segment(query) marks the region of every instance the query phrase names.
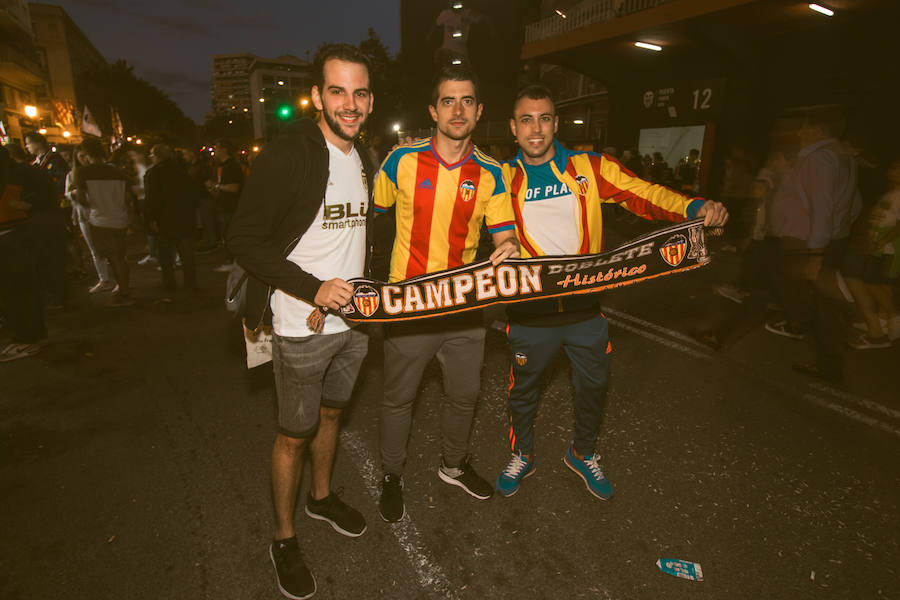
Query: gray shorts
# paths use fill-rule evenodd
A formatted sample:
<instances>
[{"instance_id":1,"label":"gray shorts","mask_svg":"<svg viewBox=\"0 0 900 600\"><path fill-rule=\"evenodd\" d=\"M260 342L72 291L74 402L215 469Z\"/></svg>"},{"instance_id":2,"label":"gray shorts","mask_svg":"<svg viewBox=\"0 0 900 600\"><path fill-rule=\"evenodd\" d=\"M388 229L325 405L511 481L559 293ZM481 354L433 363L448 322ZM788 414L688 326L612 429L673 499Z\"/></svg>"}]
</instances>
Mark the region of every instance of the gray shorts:
<instances>
[{"instance_id":1,"label":"gray shorts","mask_svg":"<svg viewBox=\"0 0 900 600\"><path fill-rule=\"evenodd\" d=\"M357 328L335 334L315 335L298 338L273 335L273 363L278 404L278 420L279 432L289 437L304 438L313 436L318 428L320 407L343 408L348 405L362 362L368 351L368 336Z\"/></svg>"}]
</instances>

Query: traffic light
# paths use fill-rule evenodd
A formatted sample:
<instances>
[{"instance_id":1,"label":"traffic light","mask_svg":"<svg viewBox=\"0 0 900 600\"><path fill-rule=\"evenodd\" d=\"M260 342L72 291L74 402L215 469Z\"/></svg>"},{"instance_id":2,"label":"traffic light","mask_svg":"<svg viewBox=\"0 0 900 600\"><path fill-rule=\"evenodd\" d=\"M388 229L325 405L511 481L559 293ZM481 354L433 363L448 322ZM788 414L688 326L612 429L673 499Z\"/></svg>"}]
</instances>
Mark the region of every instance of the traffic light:
<instances>
[{"instance_id":1,"label":"traffic light","mask_svg":"<svg viewBox=\"0 0 900 600\"><path fill-rule=\"evenodd\" d=\"M277 107L276 112L276 117L281 120L288 120L292 118L293 114L293 108L288 104L282 104Z\"/></svg>"}]
</instances>

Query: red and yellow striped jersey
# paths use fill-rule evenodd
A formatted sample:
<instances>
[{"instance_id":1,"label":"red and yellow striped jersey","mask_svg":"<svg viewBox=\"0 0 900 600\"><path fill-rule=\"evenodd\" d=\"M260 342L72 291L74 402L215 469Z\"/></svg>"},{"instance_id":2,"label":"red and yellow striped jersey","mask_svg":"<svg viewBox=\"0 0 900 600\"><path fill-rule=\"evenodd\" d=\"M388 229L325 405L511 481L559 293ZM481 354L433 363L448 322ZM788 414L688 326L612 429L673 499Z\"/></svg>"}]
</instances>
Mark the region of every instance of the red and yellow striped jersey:
<instances>
[{"instance_id":1,"label":"red and yellow striped jersey","mask_svg":"<svg viewBox=\"0 0 900 600\"><path fill-rule=\"evenodd\" d=\"M601 154L570 151L554 140L555 155L550 161L550 167L557 180L566 186L577 199L578 254L600 253L604 250L601 203L614 201L638 216L652 220L682 221L695 218L703 203L702 199L693 199L665 187L642 180L629 171L616 160ZM503 164L504 173L510 183L510 193L516 221L516 233L521 245L522 257L540 256L546 254L536 241L528 234L529 224L524 217L524 206L529 188L528 167L523 163L520 152L516 160Z\"/></svg>"},{"instance_id":2,"label":"red and yellow striped jersey","mask_svg":"<svg viewBox=\"0 0 900 600\"><path fill-rule=\"evenodd\" d=\"M376 213L382 213L396 205L396 234L392 254L389 280L393 282L469 263L474 259L479 241L482 220L486 221L489 232L494 233L514 228L514 215L500 165L473 145L463 159L453 164L447 164L434 148L430 138L408 146L395 149L385 160L375 182L374 205Z\"/></svg>"}]
</instances>

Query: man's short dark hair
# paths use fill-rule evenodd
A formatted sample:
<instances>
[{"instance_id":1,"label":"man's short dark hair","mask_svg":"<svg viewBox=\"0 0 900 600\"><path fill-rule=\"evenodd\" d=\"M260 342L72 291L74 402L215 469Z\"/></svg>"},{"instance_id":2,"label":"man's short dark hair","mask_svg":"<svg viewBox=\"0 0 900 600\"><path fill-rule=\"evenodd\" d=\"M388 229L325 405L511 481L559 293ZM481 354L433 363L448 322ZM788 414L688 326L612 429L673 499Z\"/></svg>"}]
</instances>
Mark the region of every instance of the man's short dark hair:
<instances>
[{"instance_id":1,"label":"man's short dark hair","mask_svg":"<svg viewBox=\"0 0 900 600\"><path fill-rule=\"evenodd\" d=\"M355 46L345 43L339 43L335 44L323 44L317 51L313 61L313 84L321 91L324 84L324 68L327 61L334 59L352 63L360 64L366 68L367 72L371 74L371 70L370 62L367 56ZM371 75L370 76L370 86L371 84Z\"/></svg>"},{"instance_id":2,"label":"man's short dark hair","mask_svg":"<svg viewBox=\"0 0 900 600\"><path fill-rule=\"evenodd\" d=\"M81 142L78 147L78 152L82 152L88 155L89 157L97 159L106 159L106 151L103 145L98 139L88 138Z\"/></svg>"},{"instance_id":3,"label":"man's short dark hair","mask_svg":"<svg viewBox=\"0 0 900 600\"><path fill-rule=\"evenodd\" d=\"M470 69L464 66L453 65L442 67L434 78L432 84L431 105L436 107L439 97L439 89L442 83L446 81L469 81L473 84L476 103L480 103L478 88L479 88L477 75Z\"/></svg>"},{"instance_id":4,"label":"man's short dark hair","mask_svg":"<svg viewBox=\"0 0 900 600\"><path fill-rule=\"evenodd\" d=\"M521 99L527 98L535 100L548 99L553 107L555 114L555 102L552 94L548 87L539 83L533 83L522 88L517 92L512 107L514 115L516 107Z\"/></svg>"},{"instance_id":5,"label":"man's short dark hair","mask_svg":"<svg viewBox=\"0 0 900 600\"><path fill-rule=\"evenodd\" d=\"M27 143L30 140L44 146L49 146L48 142L45 136L40 133L36 131L32 131L25 134L24 138Z\"/></svg>"}]
</instances>

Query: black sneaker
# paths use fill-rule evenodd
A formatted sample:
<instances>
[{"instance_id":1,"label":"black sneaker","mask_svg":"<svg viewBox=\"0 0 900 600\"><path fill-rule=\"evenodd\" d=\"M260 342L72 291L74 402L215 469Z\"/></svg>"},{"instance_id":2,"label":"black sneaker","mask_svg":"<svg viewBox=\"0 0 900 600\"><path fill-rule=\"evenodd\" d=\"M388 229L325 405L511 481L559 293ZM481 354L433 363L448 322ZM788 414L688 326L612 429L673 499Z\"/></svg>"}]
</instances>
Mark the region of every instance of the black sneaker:
<instances>
[{"instance_id":1,"label":"black sneaker","mask_svg":"<svg viewBox=\"0 0 900 600\"><path fill-rule=\"evenodd\" d=\"M402 476L389 473L384 476L381 486L381 494L379 502L379 508L382 519L387 522L396 522L402 519L406 514L405 507L402 495L403 485Z\"/></svg>"},{"instance_id":2,"label":"black sneaker","mask_svg":"<svg viewBox=\"0 0 900 600\"><path fill-rule=\"evenodd\" d=\"M475 472L469 461L468 456L460 462L458 467L448 467L442 458L438 473L440 479L449 484L460 487L469 494L474 497L481 500L487 500L492 496L494 491L493 486Z\"/></svg>"},{"instance_id":3,"label":"black sneaker","mask_svg":"<svg viewBox=\"0 0 900 600\"><path fill-rule=\"evenodd\" d=\"M337 532L349 537L357 537L363 534L367 528L364 518L360 513L342 501L336 493L332 492L325 498L316 502L310 494L308 497L305 509L306 514L312 518L328 522Z\"/></svg>"},{"instance_id":4,"label":"black sneaker","mask_svg":"<svg viewBox=\"0 0 900 600\"><path fill-rule=\"evenodd\" d=\"M276 580L280 591L285 597L297 600L302 600L312 597L316 591L316 584L315 579L306 566L303 560L296 537L292 537L287 539L275 541L270 545L269 553L276 572Z\"/></svg>"}]
</instances>

